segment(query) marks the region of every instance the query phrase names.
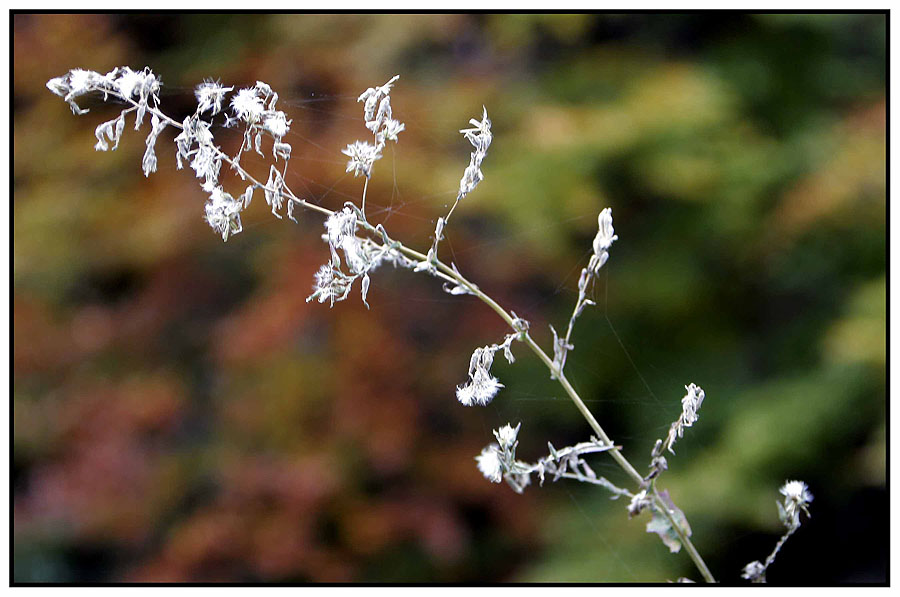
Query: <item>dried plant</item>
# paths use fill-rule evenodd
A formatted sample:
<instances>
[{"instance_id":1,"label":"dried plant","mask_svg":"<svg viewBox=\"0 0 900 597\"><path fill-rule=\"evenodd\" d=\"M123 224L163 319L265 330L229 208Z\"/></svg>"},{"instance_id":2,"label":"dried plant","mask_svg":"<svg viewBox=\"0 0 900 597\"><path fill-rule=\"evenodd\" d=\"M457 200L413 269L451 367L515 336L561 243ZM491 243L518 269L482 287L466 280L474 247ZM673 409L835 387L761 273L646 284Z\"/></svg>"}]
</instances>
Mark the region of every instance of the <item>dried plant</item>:
<instances>
[{"instance_id":1,"label":"dried plant","mask_svg":"<svg viewBox=\"0 0 900 597\"><path fill-rule=\"evenodd\" d=\"M780 520L785 527L786 531L764 562L754 561L745 566L742 573L742 578L749 580L754 583L766 583L766 572L789 537L801 527L800 511L810 517L807 506L814 498L803 481L786 481L779 491L784 497L782 502L776 502Z\"/></svg>"},{"instance_id":2,"label":"dried plant","mask_svg":"<svg viewBox=\"0 0 900 597\"><path fill-rule=\"evenodd\" d=\"M552 358L532 337L529 322L504 308L458 271L457 266L438 259L438 248L452 213L485 177L481 169L493 139L487 108L460 131L474 148L460 181L456 199L446 215L438 218L431 247L424 254L391 237L383 226L368 223L365 206L368 184L388 142L397 143L406 126L394 118L389 96L399 74L380 86L367 88L357 99L364 104L365 127L373 134L370 141L355 140L341 151L348 158L346 171L365 178L359 204L349 202L334 211L298 197L285 182L292 146L283 140L292 123L276 106L279 95L264 81L238 90L207 79L196 87L197 109L180 123L160 110L160 79L148 68L136 72L126 65L104 74L78 68L47 82L47 87L66 101L76 115L89 112L76 102L82 96L95 92L122 101L126 106L118 117L96 127L96 151L116 150L128 115L133 113L136 131L149 113L151 126L141 167L147 177L159 167L154 147L166 126L179 131L175 137L177 169L188 163L208 195L204 220L224 240L242 231L241 213L248 208L256 191L261 190L274 216L294 220L297 207L325 215L323 240L328 244L330 257L316 273L310 300L333 305L348 298L357 279L365 306L372 273L383 263L440 279L447 294L476 296L502 318L511 330L500 343L476 348L471 356L467 380L456 388L457 399L465 406L489 404L504 386L490 371L495 354L501 350L510 364L515 361L511 346L518 341L534 352L585 418L594 434L588 441L559 449L548 443L549 454L532 464L515 459L521 423L494 430L496 442L487 446L476 458L478 470L492 483L504 481L521 494L536 475L539 483L567 479L600 486L611 493L611 499L626 498L629 518L648 510L652 516L645 529L657 534L672 553L684 548L705 581L716 582L690 538L692 533L686 517L656 482L667 468L666 451L674 455L673 445L696 420L706 392L693 383L687 385L680 416L672 425L666 438L658 440L652 450L648 475L641 475L606 433L566 377L565 367L575 323L586 307L593 305L590 291L617 240L610 207L600 211L592 255L579 276L577 299L563 336L550 326L553 337ZM765 572L788 537L800 527L799 512L805 512L812 498L803 482L791 481L780 490L786 499L778 507L787 531L765 563L754 562L744 567L743 578L764 583ZM617 486L594 472L584 457L596 453L607 453L634 483L634 491ZM212 131L213 123L243 130L243 140L237 153L230 157L216 144ZM264 157L267 149L273 160L265 183L241 165L242 153L252 150ZM246 186L238 195L227 192L220 181L223 163L231 168Z\"/></svg>"}]
</instances>

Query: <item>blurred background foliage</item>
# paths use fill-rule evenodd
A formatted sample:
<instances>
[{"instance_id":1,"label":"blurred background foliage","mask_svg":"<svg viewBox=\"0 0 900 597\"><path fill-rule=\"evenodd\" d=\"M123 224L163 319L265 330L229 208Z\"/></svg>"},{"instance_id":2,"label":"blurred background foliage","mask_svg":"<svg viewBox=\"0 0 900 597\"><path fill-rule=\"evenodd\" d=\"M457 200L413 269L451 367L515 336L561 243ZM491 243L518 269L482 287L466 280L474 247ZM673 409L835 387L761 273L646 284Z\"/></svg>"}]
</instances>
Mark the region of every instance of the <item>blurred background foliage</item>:
<instances>
[{"instance_id":1,"label":"blurred background foliage","mask_svg":"<svg viewBox=\"0 0 900 597\"><path fill-rule=\"evenodd\" d=\"M360 196L360 180L345 175L341 147L366 135L356 95L400 72L392 106L408 129L376 168L369 191L372 219L414 247L428 247L436 217L446 211L469 156L458 130L486 104L496 133L479 187L458 210L442 254L507 307L530 320L537 339L548 346L548 323L566 322L601 207L612 206L619 238L596 292L598 306L579 319L569 375L606 429L638 467L678 414L684 384L696 381L708 392L699 423L682 439L662 481L692 523L696 545L721 581L737 583L742 565L768 554L780 534L776 490L788 477L806 480L815 496L812 520L791 539L768 574L771 583L883 582L887 571L886 406L885 15L758 15L702 13L679 15L14 15L13 404L14 579L18 581L658 581L697 575L685 554L673 555L602 491L569 482L529 488L522 497L481 477L472 460L500 424L522 421L519 456L536 460L546 449L588 439L589 428L537 361L518 345L516 365L494 365L506 387L488 408L464 408L453 398L474 348L503 338L503 323L478 301L445 295L433 279L387 268L374 275L368 312L356 296L333 307L305 303L315 271L328 257L318 214L303 214L299 225L274 219L259 196L246 214L244 232L224 244L202 221L204 197L190 171L175 171L172 143L159 141L160 171L145 180L139 169L144 135L127 129L118 152L94 153L93 128L118 112L95 97L86 116L76 117L43 84L71 68L152 67L164 80L163 108L178 119L193 111L192 86L208 76L233 85L272 84L293 121L289 186L331 209ZM614 481L628 483L612 462L597 455L591 466ZM235 150L239 134L220 129L218 141Z\"/></svg>"}]
</instances>

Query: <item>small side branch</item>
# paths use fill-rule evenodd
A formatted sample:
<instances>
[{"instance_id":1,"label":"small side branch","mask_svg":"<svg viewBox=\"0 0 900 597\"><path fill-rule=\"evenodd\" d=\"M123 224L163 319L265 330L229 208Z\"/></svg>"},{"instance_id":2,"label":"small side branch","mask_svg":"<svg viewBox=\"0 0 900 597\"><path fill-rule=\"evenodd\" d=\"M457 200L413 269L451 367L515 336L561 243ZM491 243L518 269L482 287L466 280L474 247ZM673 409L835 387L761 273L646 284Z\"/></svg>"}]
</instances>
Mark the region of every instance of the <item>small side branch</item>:
<instances>
[{"instance_id":1,"label":"small side branch","mask_svg":"<svg viewBox=\"0 0 900 597\"><path fill-rule=\"evenodd\" d=\"M742 578L749 580L754 583L766 583L766 573L789 537L801 527L800 512L810 516L808 506L814 498L803 481L786 481L780 490L783 497L783 502L776 502L780 519L786 530L764 562L754 561L746 565L742 572Z\"/></svg>"}]
</instances>

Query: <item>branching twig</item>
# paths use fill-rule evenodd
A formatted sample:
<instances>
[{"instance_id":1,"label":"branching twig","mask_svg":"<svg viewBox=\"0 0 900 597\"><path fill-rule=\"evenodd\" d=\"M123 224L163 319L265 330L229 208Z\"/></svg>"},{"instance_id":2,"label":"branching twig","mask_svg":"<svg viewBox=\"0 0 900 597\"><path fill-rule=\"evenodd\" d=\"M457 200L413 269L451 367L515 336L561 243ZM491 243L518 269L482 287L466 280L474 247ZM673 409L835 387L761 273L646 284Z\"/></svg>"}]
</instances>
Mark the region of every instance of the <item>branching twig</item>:
<instances>
[{"instance_id":1,"label":"branching twig","mask_svg":"<svg viewBox=\"0 0 900 597\"><path fill-rule=\"evenodd\" d=\"M224 94L232 90L207 81L197 91L199 106L194 115L179 123L159 110L158 90L161 82L147 69L139 73L123 67L105 75L77 69L48 83L48 88L68 101L75 113L85 113L74 101L81 95L95 90L118 98L130 105L119 117L136 110L138 127L146 112L153 116L152 142L164 125L183 130L177 139L179 160L193 158L192 165L211 198L207 208L207 220L227 241L228 235L240 232L240 211L248 205L254 189L261 189L276 216L286 200L290 219L296 205L324 215L333 259L317 275L316 292L310 297L333 302L346 298L354 280L361 278L363 301L368 289L368 272L384 261L419 272L425 272L447 282L452 294L471 294L493 309L512 329L503 344L484 347L474 370L490 368L485 356L503 348L506 354L513 339L522 341L538 356L584 417L596 436L591 441L558 451L532 465L512 460L506 472L522 489L522 479L535 472L604 486L616 497L636 495L596 476L580 456L595 452L607 452L644 493L648 484L610 439L567 378L563 371L576 317L592 302L587 297L588 284L608 258L607 250L617 238L613 233L611 212L607 207L598 217L599 230L593 244L594 252L579 281L579 295L564 338L555 339L552 359L531 336L527 322L505 309L457 270L436 257L444 226L461 200L482 180L481 165L492 139L491 123L484 108L482 121L471 119L472 128L460 130L475 148L461 181L456 200L445 218L439 218L432 247L426 255L390 238L382 226L372 226L365 218L365 200L374 161L379 159L386 140L394 141L405 126L392 118L389 93L396 76L382 86L368 89L358 99L365 102L366 126L374 133L375 145L358 141L342 151L350 158L346 171L365 176L360 209L351 204L338 211L319 206L296 195L283 180L291 147L281 141L291 122L274 107L278 96L264 82L237 92L231 102L236 117L226 116L226 126L244 122L244 141L236 157L230 157L211 142L210 123L199 118L204 111L219 113ZM261 153L260 140L263 132L274 138L273 157L286 160L281 172L271 167L269 180L264 183L240 165L241 152L252 148ZM667 521L706 581L716 581L660 493L653 487L649 499ZM218 182L220 163L226 163L250 186L239 201L224 192ZM98 129L98 146L107 137L117 143L123 127L117 120ZM156 170L155 154L151 162L145 155L145 174ZM343 251L350 273L342 272L338 250ZM148 137L148 155L153 151Z\"/></svg>"}]
</instances>

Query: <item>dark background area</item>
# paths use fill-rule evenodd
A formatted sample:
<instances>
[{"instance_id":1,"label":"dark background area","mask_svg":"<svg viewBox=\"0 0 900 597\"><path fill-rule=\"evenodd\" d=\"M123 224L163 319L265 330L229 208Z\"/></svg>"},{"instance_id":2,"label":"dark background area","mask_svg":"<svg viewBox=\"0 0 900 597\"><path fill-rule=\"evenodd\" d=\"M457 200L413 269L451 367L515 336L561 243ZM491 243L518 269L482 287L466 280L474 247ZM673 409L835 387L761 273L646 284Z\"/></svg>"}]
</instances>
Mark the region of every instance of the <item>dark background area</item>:
<instances>
[{"instance_id":1,"label":"dark background area","mask_svg":"<svg viewBox=\"0 0 900 597\"><path fill-rule=\"evenodd\" d=\"M127 126L118 152L95 153L93 127L118 115L116 106L85 97L90 113L77 118L44 84L76 66L105 73L116 66L151 67L163 80L162 109L179 120L195 110L192 87L208 76L239 87L263 80L278 91L292 124L293 157L287 183L300 194L333 209L361 195L361 181L344 174L344 145L367 136L357 95L399 73L392 108L407 129L376 167L368 192L371 219L414 248L427 249L436 219L452 201L470 149L458 130L488 106L495 138L483 166L485 179L456 211L441 254L501 303L530 321L535 338L549 350L549 325L565 327L601 208L612 206L618 238L595 294L598 305L579 319L566 371L601 423L639 469L678 414L684 385L693 381L707 390L699 421L678 443L661 482L691 521L694 543L720 581L735 584L745 563L768 555L781 533L774 502L785 479L803 479L813 492L812 518L790 539L767 575L772 584L882 583L887 575L888 499L886 488L886 19L884 15L749 15L732 12L653 15L13 15L13 560L15 581L490 582L700 580L688 557L668 550L601 489L563 480L517 494L480 476L473 459L501 424L523 422L518 456L529 460L589 437L590 429L540 363L517 344L514 366L498 358L493 370L506 386L487 408L464 408L454 398L474 348L502 340L505 324L476 299L446 295L434 279L384 267L373 276L367 311L356 293L333 308L306 301L316 269L329 258L320 216L303 212L299 224L273 218L259 193L244 217L244 231L223 244L202 220L205 196L190 170L176 171L171 129L158 141L159 171L146 180L139 169L146 131ZM629 482L607 456L589 460L595 471L622 485ZM233 152L241 141L237 131L216 130L217 142ZM244 188L238 179L222 174L233 194Z\"/></svg>"}]
</instances>

